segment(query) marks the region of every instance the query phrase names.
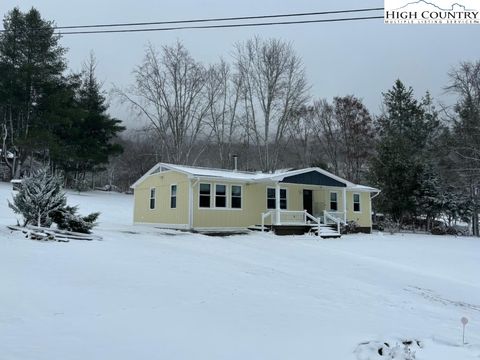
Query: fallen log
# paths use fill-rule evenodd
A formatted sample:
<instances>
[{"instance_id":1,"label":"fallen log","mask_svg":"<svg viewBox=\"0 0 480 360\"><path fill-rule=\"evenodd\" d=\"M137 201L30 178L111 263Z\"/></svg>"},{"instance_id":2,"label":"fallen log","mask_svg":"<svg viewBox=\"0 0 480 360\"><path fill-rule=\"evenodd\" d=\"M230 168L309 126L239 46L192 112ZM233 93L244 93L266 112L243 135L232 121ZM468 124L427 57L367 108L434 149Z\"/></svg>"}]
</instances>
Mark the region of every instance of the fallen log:
<instances>
[{"instance_id":1,"label":"fallen log","mask_svg":"<svg viewBox=\"0 0 480 360\"><path fill-rule=\"evenodd\" d=\"M6 226L11 230L16 231L20 231L27 235L31 239L48 241L49 240L67 242L70 240L85 240L89 241L96 240L102 240L102 237L97 235L80 233L57 229L51 228L41 227L30 225L24 227L18 226Z\"/></svg>"}]
</instances>

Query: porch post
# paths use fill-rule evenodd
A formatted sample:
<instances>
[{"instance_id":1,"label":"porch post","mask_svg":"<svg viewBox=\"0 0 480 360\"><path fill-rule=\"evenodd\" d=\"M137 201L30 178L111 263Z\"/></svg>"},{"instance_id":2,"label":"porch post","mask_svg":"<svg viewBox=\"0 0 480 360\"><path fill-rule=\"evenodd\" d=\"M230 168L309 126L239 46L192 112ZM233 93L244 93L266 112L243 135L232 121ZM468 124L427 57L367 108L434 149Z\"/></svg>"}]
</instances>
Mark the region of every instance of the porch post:
<instances>
[{"instance_id":1,"label":"porch post","mask_svg":"<svg viewBox=\"0 0 480 360\"><path fill-rule=\"evenodd\" d=\"M277 181L275 188L275 200L276 218L276 224L279 225L280 225L281 220L280 217L280 186L278 182Z\"/></svg>"},{"instance_id":2,"label":"porch post","mask_svg":"<svg viewBox=\"0 0 480 360\"><path fill-rule=\"evenodd\" d=\"M346 205L347 207L346 193L346 189L344 186L343 191L343 204L344 220L345 225L347 221L347 210Z\"/></svg>"}]
</instances>

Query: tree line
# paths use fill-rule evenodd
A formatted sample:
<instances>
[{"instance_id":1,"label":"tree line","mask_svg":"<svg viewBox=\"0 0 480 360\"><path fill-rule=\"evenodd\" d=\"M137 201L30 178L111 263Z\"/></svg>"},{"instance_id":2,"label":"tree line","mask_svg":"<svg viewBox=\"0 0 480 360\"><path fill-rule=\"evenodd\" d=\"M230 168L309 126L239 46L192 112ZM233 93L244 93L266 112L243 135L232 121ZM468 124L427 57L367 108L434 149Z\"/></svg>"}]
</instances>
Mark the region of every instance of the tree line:
<instances>
[{"instance_id":1,"label":"tree line","mask_svg":"<svg viewBox=\"0 0 480 360\"><path fill-rule=\"evenodd\" d=\"M5 32L0 34L0 117L3 161L10 167L12 176L17 176L32 162L44 162L74 179L82 179L88 174L102 184L116 185L125 189L158 161L226 168L232 168L232 155L239 155L240 169L270 171L280 168L319 166L356 183L366 183L383 190L375 200L375 208L399 224L411 221L421 221L430 229L442 215L450 225L460 220L474 224L474 231L478 234L478 162L480 158L480 61L461 63L450 71L445 90L457 98L454 108L439 107L429 93L418 96L411 87L398 80L382 94L382 112L374 115L354 93L329 99L313 99L301 57L296 54L292 44L278 39L254 38L234 45L230 57L209 65L198 61L181 42L156 48L152 43L147 46L142 63L134 68L134 83L126 88L114 87L115 97L132 109L132 117L147 120L148 125L142 130L124 132L120 120L110 117L105 96L95 76L95 59L91 57L81 74L66 74L65 48L60 45L60 37L54 33L52 22L43 19L35 8L25 14L14 8L4 19Z\"/></svg>"},{"instance_id":2,"label":"tree line","mask_svg":"<svg viewBox=\"0 0 480 360\"><path fill-rule=\"evenodd\" d=\"M20 177L38 163L49 164L52 169L64 172L68 179L79 180L87 173L108 163L109 157L121 153L121 147L112 141L124 128L119 120L108 115L106 100L95 74L95 60L92 54L81 73L67 73L66 50L60 43L60 36L54 33L53 22L44 20L36 9L23 13L16 7L6 15L3 22L4 31L0 33L0 116L2 161L8 168L11 177Z\"/></svg>"}]
</instances>

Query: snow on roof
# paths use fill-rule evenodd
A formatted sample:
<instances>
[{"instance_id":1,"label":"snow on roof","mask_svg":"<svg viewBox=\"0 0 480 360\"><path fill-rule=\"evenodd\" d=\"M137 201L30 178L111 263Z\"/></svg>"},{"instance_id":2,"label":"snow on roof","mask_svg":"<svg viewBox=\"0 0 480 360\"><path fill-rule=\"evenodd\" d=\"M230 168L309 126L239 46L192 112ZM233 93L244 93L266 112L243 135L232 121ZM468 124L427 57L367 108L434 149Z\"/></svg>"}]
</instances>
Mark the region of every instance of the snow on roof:
<instances>
[{"instance_id":1,"label":"snow on roof","mask_svg":"<svg viewBox=\"0 0 480 360\"><path fill-rule=\"evenodd\" d=\"M354 189L361 191L377 192L380 190L370 187L361 185L357 185L320 168L314 167L294 170L286 169L278 170L272 173L252 172L230 170L201 167L197 167L185 165L180 165L164 163L158 163L132 185L131 188L134 188L148 177L159 172L172 170L180 172L192 177L219 178L225 180L233 180L249 182L278 181L282 181L285 177L297 175L313 171L318 172L345 184L348 189Z\"/></svg>"},{"instance_id":2,"label":"snow on roof","mask_svg":"<svg viewBox=\"0 0 480 360\"><path fill-rule=\"evenodd\" d=\"M354 190L364 191L375 192L380 192L380 190L376 188L363 185L353 184L353 186L349 186L349 189Z\"/></svg>"},{"instance_id":3,"label":"snow on roof","mask_svg":"<svg viewBox=\"0 0 480 360\"><path fill-rule=\"evenodd\" d=\"M171 170L176 170L188 174L196 176L210 177L215 178L215 177L228 179L241 180L256 180L268 177L274 174L239 171L220 169L200 167L196 167L183 165L166 164L164 163L162 164L165 168L169 168Z\"/></svg>"}]
</instances>

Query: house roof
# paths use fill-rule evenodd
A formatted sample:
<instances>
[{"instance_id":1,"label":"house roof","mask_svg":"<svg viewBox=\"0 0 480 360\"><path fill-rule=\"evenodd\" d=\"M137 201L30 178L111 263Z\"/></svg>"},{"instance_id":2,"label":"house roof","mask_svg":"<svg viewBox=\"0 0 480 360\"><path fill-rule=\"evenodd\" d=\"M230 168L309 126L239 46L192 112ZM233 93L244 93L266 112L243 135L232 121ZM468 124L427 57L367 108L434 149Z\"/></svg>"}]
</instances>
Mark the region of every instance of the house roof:
<instances>
[{"instance_id":1,"label":"house roof","mask_svg":"<svg viewBox=\"0 0 480 360\"><path fill-rule=\"evenodd\" d=\"M159 163L154 166L131 186L132 188L136 187L148 177L157 173L165 171L175 171L183 173L192 178L219 179L246 182L280 182L289 177L312 172L317 172L341 183L345 185L349 190L352 189L360 191L373 192L379 192L379 190L368 186L354 184L321 168L315 167L293 170L283 169L271 173L239 171L182 165L163 163Z\"/></svg>"}]
</instances>

